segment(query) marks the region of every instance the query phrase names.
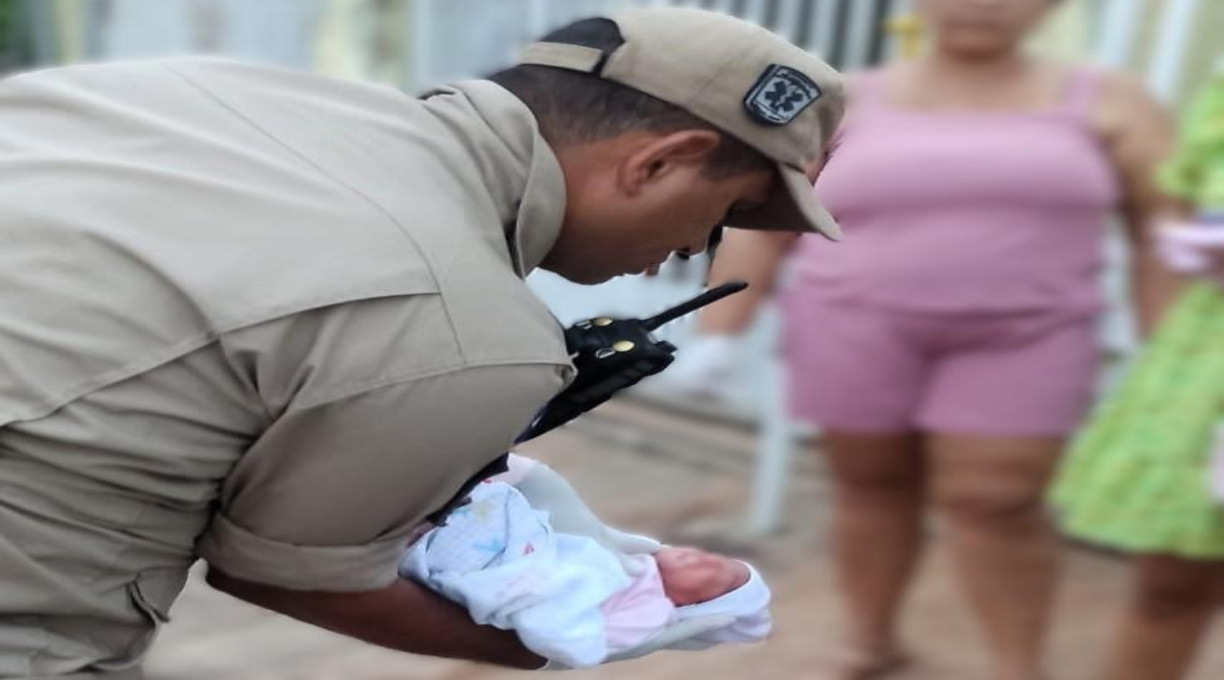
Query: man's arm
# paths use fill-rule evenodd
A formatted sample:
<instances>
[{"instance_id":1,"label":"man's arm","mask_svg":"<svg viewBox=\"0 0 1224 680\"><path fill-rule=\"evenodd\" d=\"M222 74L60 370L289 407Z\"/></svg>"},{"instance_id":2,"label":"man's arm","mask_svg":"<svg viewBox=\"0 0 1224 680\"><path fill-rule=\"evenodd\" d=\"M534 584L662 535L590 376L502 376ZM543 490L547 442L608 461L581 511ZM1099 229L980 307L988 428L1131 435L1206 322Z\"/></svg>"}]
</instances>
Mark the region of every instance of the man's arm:
<instances>
[{"instance_id":1,"label":"man's arm","mask_svg":"<svg viewBox=\"0 0 1224 680\"><path fill-rule=\"evenodd\" d=\"M426 516L444 505L466 480L509 446L537 409L563 384L560 366L499 365L468 368L419 377L289 410L272 423L229 472L211 522L197 542L197 552L210 566L210 583L218 589L255 604L331 630L395 649L538 668L544 662L527 653L510 633L477 626L463 610L396 576L397 564Z\"/></svg>"},{"instance_id":2,"label":"man's arm","mask_svg":"<svg viewBox=\"0 0 1224 680\"><path fill-rule=\"evenodd\" d=\"M332 631L384 647L412 653L477 661L521 669L539 669L546 660L526 650L513 632L475 624L464 609L411 581L400 578L386 588L372 591L337 593L290 590L234 578L215 568L210 568L206 581L214 588L248 602Z\"/></svg>"}]
</instances>

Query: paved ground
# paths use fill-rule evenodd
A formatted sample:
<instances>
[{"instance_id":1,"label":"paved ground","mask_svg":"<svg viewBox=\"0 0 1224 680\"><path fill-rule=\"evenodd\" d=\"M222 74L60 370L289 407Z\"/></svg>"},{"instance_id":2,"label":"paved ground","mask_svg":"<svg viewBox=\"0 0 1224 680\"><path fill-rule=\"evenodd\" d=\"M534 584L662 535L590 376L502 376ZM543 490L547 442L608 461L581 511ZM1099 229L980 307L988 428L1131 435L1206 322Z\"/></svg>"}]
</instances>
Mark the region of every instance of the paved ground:
<instances>
[{"instance_id":1,"label":"paved ground","mask_svg":"<svg viewBox=\"0 0 1224 680\"><path fill-rule=\"evenodd\" d=\"M632 678L643 680L675 678L782 680L812 678L812 667L836 629L827 555L821 540L826 490L816 456L804 456L795 466L784 530L763 540L747 537L740 527L751 470L752 439L745 433L714 422L696 422L639 404L622 402L606 405L597 417L549 436L527 450L567 475L607 520L676 542L702 545L741 555L757 563L775 591L776 634L768 644L695 654L675 653L566 676L577 679ZM389 680L393 679L474 680L527 677L516 672L395 653L354 642L243 604L212 591L193 578L146 666L151 680ZM971 680L984 678L982 655L950 579L946 556L936 548L928 558L906 613L906 637L920 662L894 680ZM1068 548L1066 577L1057 617L1053 655L1057 680L1088 680L1125 587L1125 564L1113 558ZM1221 620L1209 639L1209 648L1192 680L1224 679L1224 624Z\"/></svg>"}]
</instances>

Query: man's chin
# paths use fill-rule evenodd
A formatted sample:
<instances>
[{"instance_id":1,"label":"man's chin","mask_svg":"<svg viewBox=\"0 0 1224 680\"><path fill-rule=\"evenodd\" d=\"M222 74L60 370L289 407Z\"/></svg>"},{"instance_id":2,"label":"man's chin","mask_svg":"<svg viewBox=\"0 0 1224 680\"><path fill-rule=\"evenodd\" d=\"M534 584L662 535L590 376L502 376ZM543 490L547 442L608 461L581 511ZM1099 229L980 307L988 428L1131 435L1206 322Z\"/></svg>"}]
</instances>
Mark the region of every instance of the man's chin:
<instances>
[{"instance_id":1,"label":"man's chin","mask_svg":"<svg viewBox=\"0 0 1224 680\"><path fill-rule=\"evenodd\" d=\"M625 274L598 272L593 272L588 270L574 271L563 271L540 267L559 276L570 282L581 285L598 285L609 281Z\"/></svg>"}]
</instances>

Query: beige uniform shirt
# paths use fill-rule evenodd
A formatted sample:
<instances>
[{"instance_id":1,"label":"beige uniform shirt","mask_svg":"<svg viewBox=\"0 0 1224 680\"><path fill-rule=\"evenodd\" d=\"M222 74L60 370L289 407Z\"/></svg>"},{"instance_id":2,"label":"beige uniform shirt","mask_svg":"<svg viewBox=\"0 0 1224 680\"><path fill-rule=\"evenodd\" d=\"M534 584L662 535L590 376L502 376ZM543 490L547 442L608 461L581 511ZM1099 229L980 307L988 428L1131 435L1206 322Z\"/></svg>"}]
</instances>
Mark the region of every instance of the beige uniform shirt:
<instances>
[{"instance_id":1,"label":"beige uniform shirt","mask_svg":"<svg viewBox=\"0 0 1224 680\"><path fill-rule=\"evenodd\" d=\"M217 60L180 59L43 71L0 81L0 678L88 674L130 667L146 649L197 557L237 577L287 588L335 591L376 589L389 584L411 529L450 498L467 478L507 449L537 409L572 377L559 327L520 280L543 258L557 236L565 205L562 171L523 104L495 84L475 80L418 101L397 91Z\"/></svg>"}]
</instances>

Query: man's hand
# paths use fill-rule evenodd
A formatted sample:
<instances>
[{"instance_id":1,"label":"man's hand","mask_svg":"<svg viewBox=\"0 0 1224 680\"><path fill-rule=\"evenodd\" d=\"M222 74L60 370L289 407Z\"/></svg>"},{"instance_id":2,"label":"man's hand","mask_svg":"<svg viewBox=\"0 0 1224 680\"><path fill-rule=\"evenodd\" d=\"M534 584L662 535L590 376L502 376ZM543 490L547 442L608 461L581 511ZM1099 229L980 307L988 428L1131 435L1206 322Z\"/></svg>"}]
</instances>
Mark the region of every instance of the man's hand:
<instances>
[{"instance_id":1,"label":"man's hand","mask_svg":"<svg viewBox=\"0 0 1224 680\"><path fill-rule=\"evenodd\" d=\"M251 603L344 635L389 648L411 653L476 661L521 669L539 669L546 660L526 650L514 632L475 624L464 609L411 581L398 579L386 588L376 591L340 593L296 591L235 579L211 567L206 581L216 589Z\"/></svg>"}]
</instances>

